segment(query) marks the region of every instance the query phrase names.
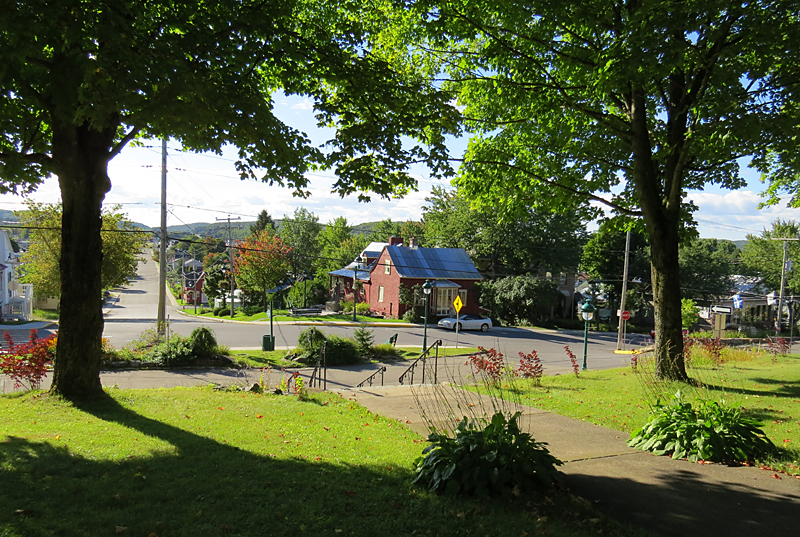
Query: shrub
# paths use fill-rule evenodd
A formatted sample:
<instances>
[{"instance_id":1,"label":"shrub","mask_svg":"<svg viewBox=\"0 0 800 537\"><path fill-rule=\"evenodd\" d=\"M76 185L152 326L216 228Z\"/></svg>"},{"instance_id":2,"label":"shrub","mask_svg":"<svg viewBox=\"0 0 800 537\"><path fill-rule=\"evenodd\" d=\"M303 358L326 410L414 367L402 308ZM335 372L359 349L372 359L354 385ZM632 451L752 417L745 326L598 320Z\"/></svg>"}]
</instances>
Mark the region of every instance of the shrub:
<instances>
[{"instance_id":1,"label":"shrub","mask_svg":"<svg viewBox=\"0 0 800 537\"><path fill-rule=\"evenodd\" d=\"M247 316L252 316L262 312L265 309L261 306L257 305L249 305L251 306L246 306L242 308L242 313Z\"/></svg>"},{"instance_id":2,"label":"shrub","mask_svg":"<svg viewBox=\"0 0 800 537\"><path fill-rule=\"evenodd\" d=\"M374 336L371 330L366 327L366 323L362 323L360 327L354 330L354 337L359 355L366 358L370 356L371 352L371 348L374 342Z\"/></svg>"},{"instance_id":3,"label":"shrub","mask_svg":"<svg viewBox=\"0 0 800 537\"><path fill-rule=\"evenodd\" d=\"M386 343L381 343L383 344L373 345L370 350L370 355L377 358L399 358L401 355L399 350L394 346L390 344Z\"/></svg>"},{"instance_id":4,"label":"shrub","mask_svg":"<svg viewBox=\"0 0 800 537\"><path fill-rule=\"evenodd\" d=\"M458 494L485 497L492 495L507 497L544 486L549 486L558 480L557 465L563 464L550 454L544 444L535 442L530 434L522 432L518 427L519 411L508 419L500 412L494 414L482 430L476 422L464 418L456 427L453 438L434 432L427 439L433 444L423 450L423 456L416 461L416 476L413 483L425 485L432 491L454 495Z\"/></svg>"},{"instance_id":5,"label":"shrub","mask_svg":"<svg viewBox=\"0 0 800 537\"><path fill-rule=\"evenodd\" d=\"M411 308L404 313L402 319L404 322L411 323L416 323L419 321L419 317L416 313L415 309Z\"/></svg>"},{"instance_id":6,"label":"shrub","mask_svg":"<svg viewBox=\"0 0 800 537\"><path fill-rule=\"evenodd\" d=\"M188 344L190 345L192 354L196 357L209 357L213 355L217 346L217 341L214 333L211 329L204 327L198 327L192 331L188 339Z\"/></svg>"},{"instance_id":7,"label":"shrub","mask_svg":"<svg viewBox=\"0 0 800 537\"><path fill-rule=\"evenodd\" d=\"M774 452L776 448L760 428L760 423L743 415L739 409L728 407L715 401L701 401L697 407L683 400L683 394L679 391L673 396L675 400L671 405L656 404L647 423L641 428L633 432L628 442L629 446L651 452L657 455L670 455L674 459L686 458L693 462L700 460L719 462L743 462L756 460Z\"/></svg>"},{"instance_id":8,"label":"shrub","mask_svg":"<svg viewBox=\"0 0 800 537\"><path fill-rule=\"evenodd\" d=\"M370 311L370 307L369 303L363 302L359 302L356 306L356 313L360 315L367 315ZM351 310L352 312L352 307Z\"/></svg>"},{"instance_id":9,"label":"shrub","mask_svg":"<svg viewBox=\"0 0 800 537\"><path fill-rule=\"evenodd\" d=\"M537 352L534 350L529 354L525 354L519 351L520 361L519 369L517 371L517 375L523 378L534 380L533 381L536 386L541 385L541 378L543 375L543 366Z\"/></svg>"},{"instance_id":10,"label":"shrub","mask_svg":"<svg viewBox=\"0 0 800 537\"><path fill-rule=\"evenodd\" d=\"M227 312L229 312L229 306L218 306L213 309L213 314L218 317L225 314Z\"/></svg>"},{"instance_id":11,"label":"shrub","mask_svg":"<svg viewBox=\"0 0 800 537\"><path fill-rule=\"evenodd\" d=\"M148 354L147 359L158 365L169 367L179 365L186 365L190 363L194 360L195 356L192 351L192 347L188 339L175 334L169 341L162 342L154 346Z\"/></svg>"},{"instance_id":12,"label":"shrub","mask_svg":"<svg viewBox=\"0 0 800 537\"><path fill-rule=\"evenodd\" d=\"M325 354L326 354L326 365L333 366L357 364L361 362L356 342L353 339L341 337L336 335L328 335Z\"/></svg>"},{"instance_id":13,"label":"shrub","mask_svg":"<svg viewBox=\"0 0 800 537\"><path fill-rule=\"evenodd\" d=\"M488 350L479 346L479 353L468 357L467 364L471 365L474 371L485 376L491 383L495 383L500 380L505 369L505 363L503 354L493 348Z\"/></svg>"},{"instance_id":14,"label":"shrub","mask_svg":"<svg viewBox=\"0 0 800 537\"><path fill-rule=\"evenodd\" d=\"M298 346L304 351L316 353L321 349L322 345L326 340L325 334L315 327L311 326L299 334L298 341Z\"/></svg>"},{"instance_id":15,"label":"shrub","mask_svg":"<svg viewBox=\"0 0 800 537\"><path fill-rule=\"evenodd\" d=\"M52 361L55 355L56 334L51 335L46 338L38 338L37 330L33 329L30 332L30 339L27 343L15 344L9 332L5 331L3 337L9 347L7 351L0 354L0 373L7 375L14 381L15 389L25 386L29 389L38 388L42 380L46 375L46 368Z\"/></svg>"}]
</instances>

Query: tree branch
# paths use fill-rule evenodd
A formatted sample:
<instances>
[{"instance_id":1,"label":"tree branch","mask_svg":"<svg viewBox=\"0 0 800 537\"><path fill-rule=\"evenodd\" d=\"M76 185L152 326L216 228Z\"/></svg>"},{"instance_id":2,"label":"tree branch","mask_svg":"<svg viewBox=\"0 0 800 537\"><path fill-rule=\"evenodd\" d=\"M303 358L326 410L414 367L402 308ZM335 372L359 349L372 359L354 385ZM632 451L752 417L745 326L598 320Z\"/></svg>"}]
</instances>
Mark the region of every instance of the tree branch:
<instances>
[{"instance_id":1,"label":"tree branch","mask_svg":"<svg viewBox=\"0 0 800 537\"><path fill-rule=\"evenodd\" d=\"M22 160L30 164L46 165L51 163L52 159L49 155L42 153L30 153L8 152L0 152L0 161L7 162L13 160Z\"/></svg>"},{"instance_id":2,"label":"tree branch","mask_svg":"<svg viewBox=\"0 0 800 537\"><path fill-rule=\"evenodd\" d=\"M141 130L141 127L135 127L113 147L109 153L109 160L117 156L128 143L136 137Z\"/></svg>"},{"instance_id":3,"label":"tree branch","mask_svg":"<svg viewBox=\"0 0 800 537\"><path fill-rule=\"evenodd\" d=\"M556 181L544 178L522 167L506 162L501 161L483 160L448 159L455 162L465 162L498 166L509 168L535 179L550 186L561 189L583 198L598 202L622 213L631 216L641 216L642 212L629 209L621 206L594 194L590 192L582 191L572 187L559 183Z\"/></svg>"}]
</instances>

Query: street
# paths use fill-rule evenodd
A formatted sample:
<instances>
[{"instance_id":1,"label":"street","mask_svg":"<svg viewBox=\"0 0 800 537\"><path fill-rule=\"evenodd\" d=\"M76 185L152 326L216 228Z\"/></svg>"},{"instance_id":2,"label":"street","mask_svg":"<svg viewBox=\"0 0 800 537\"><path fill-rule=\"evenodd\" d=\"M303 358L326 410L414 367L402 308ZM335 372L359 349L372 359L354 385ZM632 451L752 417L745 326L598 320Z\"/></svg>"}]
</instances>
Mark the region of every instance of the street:
<instances>
[{"instance_id":1,"label":"street","mask_svg":"<svg viewBox=\"0 0 800 537\"><path fill-rule=\"evenodd\" d=\"M459 332L458 347L493 347L499 350L510 360L515 360L521 352L528 353L536 349L548 374L571 372L571 365L564 348L567 344L582 361L583 347L583 333L579 331L536 330L508 327L496 327L488 332ZM158 273L156 263L150 260L139 265L139 275L128 287L114 292L113 297L104 309L105 319L104 334L116 348L123 347L146 330L155 326L158 300ZM166 307L171 330L186 337L197 327L206 326L214 330L219 344L235 349L260 349L262 336L270 332L269 322L244 323L192 317L181 313L181 307L172 302ZM590 332L587 350L587 362L590 369L603 369L617 367L627 364L627 355L614 354L617 334ZM397 346L422 346L423 326L400 326L384 324L372 327L375 343L387 341L393 334L398 334ZM298 334L307 327L300 321L273 323L276 347L286 349L296 346ZM435 326L428 326L428 345L441 338L443 347L451 348L457 345L454 331L440 329ZM325 333L351 337L357 325L349 323L316 324ZM633 335L640 344L644 341L640 335Z\"/></svg>"}]
</instances>

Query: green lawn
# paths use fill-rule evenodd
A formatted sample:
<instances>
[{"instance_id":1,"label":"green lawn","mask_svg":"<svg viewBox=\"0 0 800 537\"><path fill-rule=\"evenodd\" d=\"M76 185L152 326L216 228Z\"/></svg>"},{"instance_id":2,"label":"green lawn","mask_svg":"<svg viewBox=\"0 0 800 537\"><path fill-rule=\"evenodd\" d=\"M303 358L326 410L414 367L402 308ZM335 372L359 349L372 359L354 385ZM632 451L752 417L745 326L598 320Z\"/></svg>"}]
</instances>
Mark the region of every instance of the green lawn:
<instances>
[{"instance_id":1,"label":"green lawn","mask_svg":"<svg viewBox=\"0 0 800 537\"><path fill-rule=\"evenodd\" d=\"M729 404L743 408L746 415L762 421L764 432L780 450L779 459L763 462L794 474L800 474L800 355L780 356L774 361L768 354L736 352L731 354L728 362L716 368L707 363L697 363L689 369L689 375L701 383L701 387L680 383L663 383L655 379L650 368L643 364L635 371L630 368L581 372L577 379L573 374L543 377L541 387L534 387L527 381L517 381L505 395L509 398L517 398L524 404L540 408L614 429L630 432L646 423L651 404L660 398L663 403L679 389L690 398L724 400Z\"/></svg>"},{"instance_id":2,"label":"green lawn","mask_svg":"<svg viewBox=\"0 0 800 537\"><path fill-rule=\"evenodd\" d=\"M358 405L331 393L316 395L307 403L294 397L215 391L209 388L178 388L157 390L110 390L105 400L75 405L42 393L0 397L0 536L13 537L36 535L96 536L101 535L161 536L306 534L311 535L469 535L514 536L545 534L557 536L638 535L600 517L586 502L557 491L510 501L481 501L434 496L411 486L413 462L426 443L399 422L376 416Z\"/></svg>"}]
</instances>

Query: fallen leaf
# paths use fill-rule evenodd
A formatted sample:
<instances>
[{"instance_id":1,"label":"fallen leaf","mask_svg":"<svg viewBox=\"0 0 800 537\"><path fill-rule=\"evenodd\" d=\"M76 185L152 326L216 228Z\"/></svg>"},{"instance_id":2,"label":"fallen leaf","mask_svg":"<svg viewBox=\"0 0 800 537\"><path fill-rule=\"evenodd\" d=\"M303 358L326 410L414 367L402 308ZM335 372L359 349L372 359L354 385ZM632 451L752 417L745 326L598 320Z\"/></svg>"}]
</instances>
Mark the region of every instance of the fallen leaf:
<instances>
[{"instance_id":1,"label":"fallen leaf","mask_svg":"<svg viewBox=\"0 0 800 537\"><path fill-rule=\"evenodd\" d=\"M771 476L771 477L777 479L783 479L776 473Z\"/></svg>"},{"instance_id":2,"label":"fallen leaf","mask_svg":"<svg viewBox=\"0 0 800 537\"><path fill-rule=\"evenodd\" d=\"M117 534L121 534L127 531L128 528L126 527L120 526L116 526L115 533Z\"/></svg>"}]
</instances>

